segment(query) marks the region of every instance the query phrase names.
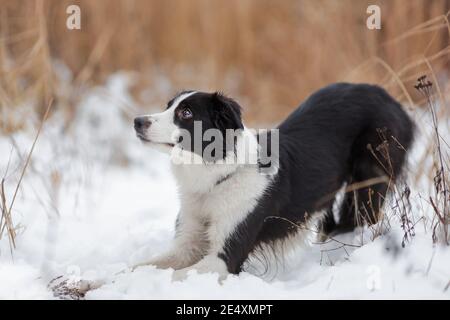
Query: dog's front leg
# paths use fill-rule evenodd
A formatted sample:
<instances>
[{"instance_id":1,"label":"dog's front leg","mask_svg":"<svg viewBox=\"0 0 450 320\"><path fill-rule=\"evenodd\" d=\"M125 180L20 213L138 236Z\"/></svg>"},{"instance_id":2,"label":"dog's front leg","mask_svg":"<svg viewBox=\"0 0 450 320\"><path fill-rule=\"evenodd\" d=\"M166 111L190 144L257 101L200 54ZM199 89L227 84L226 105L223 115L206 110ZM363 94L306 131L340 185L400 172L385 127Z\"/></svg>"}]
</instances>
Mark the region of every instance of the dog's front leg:
<instances>
[{"instance_id":1,"label":"dog's front leg","mask_svg":"<svg viewBox=\"0 0 450 320\"><path fill-rule=\"evenodd\" d=\"M217 273L219 276L219 280L224 280L229 273L238 274L241 270L243 264L254 247L258 233L260 229L260 225L255 225L254 228L245 228L245 232L241 232L240 227L245 226L245 214L238 214L230 215L225 214L212 221L208 231L209 246L207 255L195 264L191 266L175 271L173 275L173 281L182 280L187 277L187 273L191 270L195 270L199 273ZM234 220L234 224L229 222Z\"/></svg>"},{"instance_id":2,"label":"dog's front leg","mask_svg":"<svg viewBox=\"0 0 450 320\"><path fill-rule=\"evenodd\" d=\"M146 262L137 264L133 268L133 270L141 266L153 265L160 269L172 268L176 270L188 267L198 262L205 254L207 249L206 230L205 223L200 219L190 216L190 217L180 214L177 220L176 235L170 248L167 252L153 258Z\"/></svg>"}]
</instances>

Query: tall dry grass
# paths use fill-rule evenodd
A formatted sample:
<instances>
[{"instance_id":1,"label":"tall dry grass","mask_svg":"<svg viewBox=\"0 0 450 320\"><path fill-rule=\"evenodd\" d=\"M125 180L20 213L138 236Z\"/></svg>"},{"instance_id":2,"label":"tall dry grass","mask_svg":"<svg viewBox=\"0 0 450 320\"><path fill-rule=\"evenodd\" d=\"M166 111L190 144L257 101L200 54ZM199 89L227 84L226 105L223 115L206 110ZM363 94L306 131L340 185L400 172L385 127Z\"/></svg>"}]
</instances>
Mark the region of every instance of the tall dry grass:
<instances>
[{"instance_id":1,"label":"tall dry grass","mask_svg":"<svg viewBox=\"0 0 450 320\"><path fill-rule=\"evenodd\" d=\"M412 88L418 76L424 73L436 75L445 95L449 89L445 85L449 69L449 0L331 1L323 0L284 1L256 0L98 0L94 1L74 0L0 0L0 97L1 109L10 108L28 99L39 97L38 110L43 111L50 96L56 95L56 105L73 111L80 87L104 81L107 76L118 70L138 70L140 79L133 91L142 104L151 103L139 94L142 90L155 87L155 72L165 73L176 88L198 88L206 90L222 90L234 96L241 97L246 111L246 119L255 122L280 120L311 92L328 83L338 81L358 81L380 83L403 102L420 102L421 97ZM59 83L52 64L54 60L62 61L74 74L69 94L62 95L58 89ZM379 4L382 11L382 31L368 30L365 25L367 16L366 9L369 4ZM67 16L66 7L70 4L79 4L82 14L82 29L69 31L65 26ZM20 125L20 119L7 119L8 113L2 112L1 126L2 130L12 130ZM163 103L166 97L151 102Z\"/></svg>"}]
</instances>

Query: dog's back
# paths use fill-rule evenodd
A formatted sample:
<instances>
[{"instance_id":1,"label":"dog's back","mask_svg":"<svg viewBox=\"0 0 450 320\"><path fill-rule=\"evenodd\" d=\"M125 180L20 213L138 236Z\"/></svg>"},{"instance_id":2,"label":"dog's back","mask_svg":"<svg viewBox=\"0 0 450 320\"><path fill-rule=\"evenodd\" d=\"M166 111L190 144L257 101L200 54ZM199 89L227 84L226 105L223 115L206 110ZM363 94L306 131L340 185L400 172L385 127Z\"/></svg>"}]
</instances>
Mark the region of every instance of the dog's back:
<instances>
[{"instance_id":1,"label":"dog's back","mask_svg":"<svg viewBox=\"0 0 450 320\"><path fill-rule=\"evenodd\" d=\"M324 209L327 211L323 224L323 232L327 234L352 230L356 225L365 223L372 224L378 221L380 208L384 202L389 183L393 183L400 174L405 160L406 152L413 141L413 123L397 101L381 88L374 85L338 83L326 87L313 94L280 125L280 167L275 199L290 199L279 204L278 213L291 221L304 222L307 216ZM339 213L340 221L335 221L331 210L335 195L344 183L348 184L347 189L355 191L346 193ZM284 232L288 226L280 221L280 234Z\"/></svg>"}]
</instances>

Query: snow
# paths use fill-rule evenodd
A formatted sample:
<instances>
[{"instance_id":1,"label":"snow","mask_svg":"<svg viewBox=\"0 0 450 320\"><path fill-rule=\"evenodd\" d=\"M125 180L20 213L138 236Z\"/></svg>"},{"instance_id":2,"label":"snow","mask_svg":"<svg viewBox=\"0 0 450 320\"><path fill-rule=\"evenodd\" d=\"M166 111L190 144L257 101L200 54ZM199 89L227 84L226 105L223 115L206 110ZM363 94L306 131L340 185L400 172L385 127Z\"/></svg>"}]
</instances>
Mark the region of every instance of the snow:
<instances>
[{"instance_id":1,"label":"snow","mask_svg":"<svg viewBox=\"0 0 450 320\"><path fill-rule=\"evenodd\" d=\"M85 299L345 299L399 299L404 298L449 299L450 263L450 248L440 245L433 245L430 227L432 209L424 199L433 185L431 179L422 179L411 187L411 198L415 224L415 236L402 247L403 231L399 222L393 217L391 229L372 241L372 229L364 228L338 238L346 247L335 241L322 244L299 245L294 251L286 255L283 264L272 264L268 273L261 275L256 261L238 276L230 276L220 284L217 275L191 273L186 281L171 282L172 270L158 270L151 266L138 268L132 273L127 268L167 249L173 235L174 223L179 206L176 185L169 168L169 159L156 151L146 148L135 137L130 117L139 112L127 90L128 78L122 74L111 78L104 87L92 89L83 99L69 128L63 127L63 115L57 112L48 120L40 137L14 206L13 220L17 228L16 248L11 252L7 236L0 239L0 299L55 299L49 284L52 279L62 275L74 281L81 279L105 282L99 288L88 292ZM5 173L10 155L10 164L5 183L7 198L10 202L22 167L34 137L33 125L9 137L0 135L0 174ZM412 164L423 155L425 135L419 139L411 158ZM414 114L427 127L426 115Z\"/></svg>"}]
</instances>

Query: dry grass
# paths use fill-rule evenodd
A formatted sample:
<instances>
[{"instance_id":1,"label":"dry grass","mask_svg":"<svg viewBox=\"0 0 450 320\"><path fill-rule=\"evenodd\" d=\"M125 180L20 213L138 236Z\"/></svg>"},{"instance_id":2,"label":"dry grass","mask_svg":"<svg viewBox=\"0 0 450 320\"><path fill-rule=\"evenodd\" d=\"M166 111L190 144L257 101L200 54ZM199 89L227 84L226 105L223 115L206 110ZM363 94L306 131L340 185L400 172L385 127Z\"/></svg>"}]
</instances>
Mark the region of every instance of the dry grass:
<instances>
[{"instance_id":1,"label":"dry grass","mask_svg":"<svg viewBox=\"0 0 450 320\"><path fill-rule=\"evenodd\" d=\"M5 177L7 176L9 167L9 161L8 163L6 171L1 181L0 188L0 209L1 213L0 222L0 240L2 240L3 235L5 231L6 231L10 245L11 253L16 246L15 237L16 239L16 231L13 223L12 214L12 210L21 185L26 172L31 160L32 155L35 148L36 143L39 137L44 124L47 119L48 118L53 101L51 98L50 100L40 125L38 129L29 152L26 159L24 164L13 194L9 207L7 203L5 187Z\"/></svg>"},{"instance_id":2,"label":"dry grass","mask_svg":"<svg viewBox=\"0 0 450 320\"><path fill-rule=\"evenodd\" d=\"M7 108L40 97L35 107L43 114L48 97L55 95L59 108L67 108L69 116L76 104L80 87L103 81L110 74L118 70L139 70L140 80L134 89L136 97L144 105L151 103L163 103L167 96L158 97L155 101L148 101L139 94L144 90L156 86L158 71L166 74L175 88L198 88L206 90L223 90L231 95L241 97L246 110L246 119L254 122L279 121L303 99L314 90L328 83L342 80L380 83L403 102L421 102L421 97L411 89L418 76L433 71L442 83L449 68L450 51L448 13L450 6L449 0L376 1L382 8L382 31L372 31L365 28L366 9L370 1L287 0L275 3L269 0L236 0L226 1L190 0L115 0L113 6L109 0L85 1L52 0L18 1L0 0L1 21L0 26L0 96L1 128L8 132L21 126L21 120L6 112ZM74 73L69 90L62 93L52 62L57 59L64 62ZM67 4L80 4L82 15L82 31L70 31L65 28ZM443 85L443 96L450 89Z\"/></svg>"},{"instance_id":3,"label":"dry grass","mask_svg":"<svg viewBox=\"0 0 450 320\"><path fill-rule=\"evenodd\" d=\"M440 241L450 246L450 237L449 233L450 219L450 178L448 164L450 159L450 155L444 152L443 145L448 143L440 133L439 126L439 120L437 114L437 108L433 92L433 83L424 76L418 78L418 83L415 87L418 91L422 93L426 100L432 118L433 134L433 145L434 165L433 170L435 171L434 178L434 194L429 196L429 200L434 210L436 220L432 222L433 228L433 241L436 242Z\"/></svg>"}]
</instances>

